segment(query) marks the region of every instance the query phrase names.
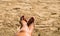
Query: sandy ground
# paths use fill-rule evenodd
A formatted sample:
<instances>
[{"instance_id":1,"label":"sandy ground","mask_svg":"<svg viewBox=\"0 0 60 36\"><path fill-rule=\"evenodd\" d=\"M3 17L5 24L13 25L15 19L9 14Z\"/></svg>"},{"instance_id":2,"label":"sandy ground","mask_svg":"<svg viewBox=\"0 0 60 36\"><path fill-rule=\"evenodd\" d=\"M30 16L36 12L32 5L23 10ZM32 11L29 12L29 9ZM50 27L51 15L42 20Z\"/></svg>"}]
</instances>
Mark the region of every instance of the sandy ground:
<instances>
[{"instance_id":1,"label":"sandy ground","mask_svg":"<svg viewBox=\"0 0 60 36\"><path fill-rule=\"evenodd\" d=\"M27 19L33 16L35 17L35 29L33 35L34 36L38 36L40 33L40 36L60 36L60 0L0 0L0 36L15 36L13 35L17 32L17 28L20 26L19 21L20 17L23 15L25 15Z\"/></svg>"}]
</instances>

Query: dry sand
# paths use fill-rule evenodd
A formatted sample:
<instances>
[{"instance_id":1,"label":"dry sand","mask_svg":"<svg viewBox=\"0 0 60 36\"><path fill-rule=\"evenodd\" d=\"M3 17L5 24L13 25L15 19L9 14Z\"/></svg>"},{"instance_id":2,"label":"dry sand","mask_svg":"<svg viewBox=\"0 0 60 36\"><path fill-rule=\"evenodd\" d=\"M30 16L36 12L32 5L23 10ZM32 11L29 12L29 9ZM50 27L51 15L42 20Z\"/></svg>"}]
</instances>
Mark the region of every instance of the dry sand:
<instances>
[{"instance_id":1,"label":"dry sand","mask_svg":"<svg viewBox=\"0 0 60 36\"><path fill-rule=\"evenodd\" d=\"M35 18L35 29L33 35L34 36L38 36L40 34L42 36L60 36L60 0L0 0L0 36L14 36L15 32L17 32L17 28L20 26L19 21L20 17L23 15L27 16L25 17L28 18L34 16Z\"/></svg>"}]
</instances>

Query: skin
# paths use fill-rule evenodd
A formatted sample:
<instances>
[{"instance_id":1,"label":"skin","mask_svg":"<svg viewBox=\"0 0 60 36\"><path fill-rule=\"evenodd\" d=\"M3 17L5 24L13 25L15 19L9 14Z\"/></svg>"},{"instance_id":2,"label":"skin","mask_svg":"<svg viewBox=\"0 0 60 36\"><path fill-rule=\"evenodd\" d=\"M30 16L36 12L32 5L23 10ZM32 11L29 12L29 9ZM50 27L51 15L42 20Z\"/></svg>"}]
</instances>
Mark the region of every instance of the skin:
<instances>
[{"instance_id":1,"label":"skin","mask_svg":"<svg viewBox=\"0 0 60 36\"><path fill-rule=\"evenodd\" d=\"M20 19L21 28L20 29L16 34L16 36L32 36L32 33L34 29L34 18L32 17L27 21L23 15Z\"/></svg>"}]
</instances>

